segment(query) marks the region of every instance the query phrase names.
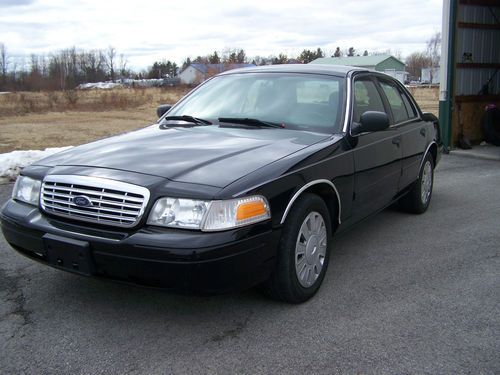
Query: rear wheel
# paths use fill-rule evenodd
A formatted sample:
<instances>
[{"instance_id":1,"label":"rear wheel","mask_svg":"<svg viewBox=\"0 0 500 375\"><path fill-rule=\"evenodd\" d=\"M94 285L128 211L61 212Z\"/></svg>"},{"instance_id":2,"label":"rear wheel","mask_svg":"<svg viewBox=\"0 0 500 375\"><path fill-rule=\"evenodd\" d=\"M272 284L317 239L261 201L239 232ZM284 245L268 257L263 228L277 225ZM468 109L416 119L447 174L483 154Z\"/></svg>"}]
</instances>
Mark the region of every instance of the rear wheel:
<instances>
[{"instance_id":1,"label":"rear wheel","mask_svg":"<svg viewBox=\"0 0 500 375\"><path fill-rule=\"evenodd\" d=\"M325 275L329 260L329 246L331 242L332 231L330 217L326 204L321 198L313 194L306 193L297 200L289 214L285 223L279 247L278 257L276 266L271 277L264 286L264 290L273 298L292 303L304 302L313 296L319 288Z\"/></svg>"},{"instance_id":2,"label":"rear wheel","mask_svg":"<svg viewBox=\"0 0 500 375\"><path fill-rule=\"evenodd\" d=\"M429 152L423 161L418 180L416 181L414 185L408 193L400 199L399 204L402 209L408 212L420 214L426 211L430 203L433 187L434 165L432 156Z\"/></svg>"}]
</instances>

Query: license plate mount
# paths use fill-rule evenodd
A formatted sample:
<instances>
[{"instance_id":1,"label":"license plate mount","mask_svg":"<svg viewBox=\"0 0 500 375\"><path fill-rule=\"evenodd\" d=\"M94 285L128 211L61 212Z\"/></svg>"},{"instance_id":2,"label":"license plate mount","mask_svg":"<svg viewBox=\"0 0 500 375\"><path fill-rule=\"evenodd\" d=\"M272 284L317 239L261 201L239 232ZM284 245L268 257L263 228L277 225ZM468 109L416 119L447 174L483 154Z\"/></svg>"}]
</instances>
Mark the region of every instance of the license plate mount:
<instances>
[{"instance_id":1,"label":"license plate mount","mask_svg":"<svg viewBox=\"0 0 500 375\"><path fill-rule=\"evenodd\" d=\"M45 234L43 238L48 263L53 267L79 274L88 276L94 273L95 269L91 254L90 247L88 242L67 238L51 234Z\"/></svg>"}]
</instances>

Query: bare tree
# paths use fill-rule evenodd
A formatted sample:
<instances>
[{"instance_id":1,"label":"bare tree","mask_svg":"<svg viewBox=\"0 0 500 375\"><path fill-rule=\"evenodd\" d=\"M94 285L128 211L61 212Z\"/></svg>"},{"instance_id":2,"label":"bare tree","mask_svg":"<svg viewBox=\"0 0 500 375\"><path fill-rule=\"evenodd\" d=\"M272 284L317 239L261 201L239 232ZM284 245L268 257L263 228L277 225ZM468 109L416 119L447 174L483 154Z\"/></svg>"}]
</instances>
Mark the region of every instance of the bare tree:
<instances>
[{"instance_id":1,"label":"bare tree","mask_svg":"<svg viewBox=\"0 0 500 375\"><path fill-rule=\"evenodd\" d=\"M392 52L392 56L393 56L400 60L402 59L402 53L401 49L394 49L393 54Z\"/></svg>"},{"instance_id":2,"label":"bare tree","mask_svg":"<svg viewBox=\"0 0 500 375\"><path fill-rule=\"evenodd\" d=\"M3 86L5 86L7 81L7 76L8 60L7 51L5 45L2 43L0 43L0 70L2 78L2 82Z\"/></svg>"},{"instance_id":3,"label":"bare tree","mask_svg":"<svg viewBox=\"0 0 500 375\"><path fill-rule=\"evenodd\" d=\"M422 69L431 66L431 59L426 53L422 52L414 52L407 57L405 62L406 64L406 69L412 78L417 79L421 79L421 73Z\"/></svg>"},{"instance_id":4,"label":"bare tree","mask_svg":"<svg viewBox=\"0 0 500 375\"><path fill-rule=\"evenodd\" d=\"M427 56L431 59L431 67L435 67L439 66L441 50L441 34L440 32L436 32L427 42L427 47L426 52Z\"/></svg>"},{"instance_id":5,"label":"bare tree","mask_svg":"<svg viewBox=\"0 0 500 375\"><path fill-rule=\"evenodd\" d=\"M109 46L106 52L107 60L106 58L106 63L108 67L110 77L113 82L115 81L115 68L116 50L113 46Z\"/></svg>"},{"instance_id":6,"label":"bare tree","mask_svg":"<svg viewBox=\"0 0 500 375\"><path fill-rule=\"evenodd\" d=\"M426 67L431 69L429 70L430 76L430 81L432 84L433 80L434 72L435 68L439 67L440 62L441 48L441 32L436 32L427 42L427 46L425 54L428 58L427 61L428 65Z\"/></svg>"},{"instance_id":7,"label":"bare tree","mask_svg":"<svg viewBox=\"0 0 500 375\"><path fill-rule=\"evenodd\" d=\"M120 61L119 65L120 77L123 78L128 78L130 75L130 71L127 67L128 61L124 54L120 54Z\"/></svg>"}]
</instances>

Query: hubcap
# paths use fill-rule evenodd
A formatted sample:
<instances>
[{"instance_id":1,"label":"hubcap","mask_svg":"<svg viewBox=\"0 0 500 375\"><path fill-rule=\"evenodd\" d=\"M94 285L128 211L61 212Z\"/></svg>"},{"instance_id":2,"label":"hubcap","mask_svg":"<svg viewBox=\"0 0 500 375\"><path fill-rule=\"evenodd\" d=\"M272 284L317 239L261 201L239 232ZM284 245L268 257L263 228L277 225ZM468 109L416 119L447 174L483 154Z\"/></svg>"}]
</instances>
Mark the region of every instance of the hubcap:
<instances>
[{"instance_id":1,"label":"hubcap","mask_svg":"<svg viewBox=\"0 0 500 375\"><path fill-rule=\"evenodd\" d=\"M432 172L433 174L432 167L430 161L426 161L423 167L422 173L421 184L421 200L424 205L427 204L428 201L430 197L432 189Z\"/></svg>"},{"instance_id":2,"label":"hubcap","mask_svg":"<svg viewBox=\"0 0 500 375\"><path fill-rule=\"evenodd\" d=\"M302 224L299 231L296 243L295 254L295 267L298 280L303 287L308 287L312 286L319 276L323 268L327 249L327 232L324 219L318 212L313 211L307 215Z\"/></svg>"}]
</instances>

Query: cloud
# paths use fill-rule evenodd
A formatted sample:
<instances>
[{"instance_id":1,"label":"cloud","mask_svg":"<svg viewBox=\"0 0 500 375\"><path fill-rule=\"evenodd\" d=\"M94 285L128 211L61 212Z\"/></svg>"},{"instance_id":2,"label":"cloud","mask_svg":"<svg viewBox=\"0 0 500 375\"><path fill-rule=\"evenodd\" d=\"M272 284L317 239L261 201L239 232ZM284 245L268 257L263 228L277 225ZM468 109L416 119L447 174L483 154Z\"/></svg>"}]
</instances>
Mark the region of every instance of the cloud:
<instances>
[{"instance_id":1,"label":"cloud","mask_svg":"<svg viewBox=\"0 0 500 375\"><path fill-rule=\"evenodd\" d=\"M31 4L35 2L35 0L0 0L0 8L5 7L11 7L22 6Z\"/></svg>"},{"instance_id":2,"label":"cloud","mask_svg":"<svg viewBox=\"0 0 500 375\"><path fill-rule=\"evenodd\" d=\"M53 0L0 0L0 39L13 54L47 53L73 46L88 49L114 47L129 58L130 66L145 67L157 59L170 59L180 63L186 58L222 50L227 47L244 48L248 56L258 55L266 56L283 52L291 56L299 54L302 49L319 47L332 52L338 45L343 49L353 46L357 50L401 50L405 55L425 47L425 41L441 27L441 4L439 0L422 1L412 0L402 0L395 6L385 6L377 0L321 0L305 3L301 0L276 0L271 2L219 0L216 4L198 0L186 2L159 2L151 0L124 3L118 0L76 0L64 2ZM19 11L20 4L24 10Z\"/></svg>"}]
</instances>

